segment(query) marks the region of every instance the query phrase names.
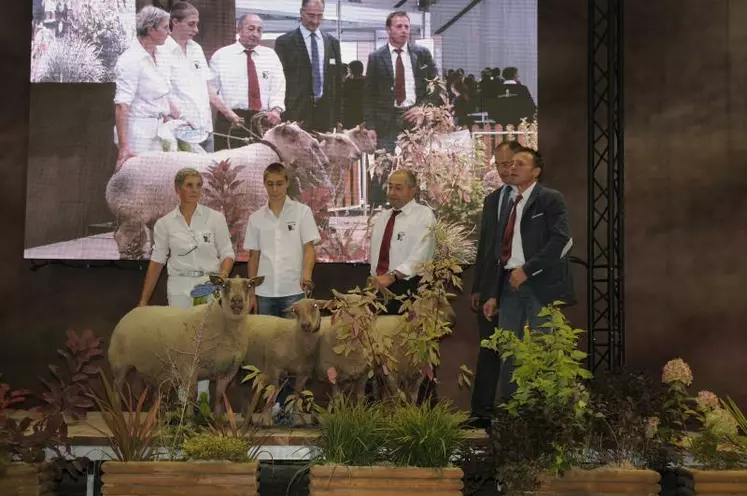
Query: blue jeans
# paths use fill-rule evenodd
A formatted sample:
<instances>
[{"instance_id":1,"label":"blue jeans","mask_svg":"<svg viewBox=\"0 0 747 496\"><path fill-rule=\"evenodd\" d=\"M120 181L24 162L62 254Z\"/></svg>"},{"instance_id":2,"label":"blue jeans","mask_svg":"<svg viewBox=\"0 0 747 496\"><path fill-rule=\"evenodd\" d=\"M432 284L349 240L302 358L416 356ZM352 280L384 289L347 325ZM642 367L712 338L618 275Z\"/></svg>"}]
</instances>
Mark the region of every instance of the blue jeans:
<instances>
[{"instance_id":1,"label":"blue jeans","mask_svg":"<svg viewBox=\"0 0 747 496\"><path fill-rule=\"evenodd\" d=\"M257 313L263 315L269 315L279 317L287 317L285 310L289 308L298 301L304 298L304 293L300 294L280 297L273 297L257 296Z\"/></svg>"},{"instance_id":2,"label":"blue jeans","mask_svg":"<svg viewBox=\"0 0 747 496\"><path fill-rule=\"evenodd\" d=\"M296 302L304 298L304 293L300 293L302 294L280 297L269 297L257 296L257 314L289 318L285 311ZM291 382L295 378L287 377L288 381L281 390L277 398L277 402L283 407L286 399L291 394L292 390Z\"/></svg>"},{"instance_id":3,"label":"blue jeans","mask_svg":"<svg viewBox=\"0 0 747 496\"><path fill-rule=\"evenodd\" d=\"M515 290L509 283L510 272L506 271L503 280L499 303L498 328L513 331L520 339L524 337L524 326L528 323L530 330L541 331L548 329L540 326L549 320L549 317L539 317L539 313L544 306L537 298L533 290L525 283ZM515 366L513 357L511 357L502 363L500 373L500 394L503 402L510 400L518 387L511 380Z\"/></svg>"}]
</instances>

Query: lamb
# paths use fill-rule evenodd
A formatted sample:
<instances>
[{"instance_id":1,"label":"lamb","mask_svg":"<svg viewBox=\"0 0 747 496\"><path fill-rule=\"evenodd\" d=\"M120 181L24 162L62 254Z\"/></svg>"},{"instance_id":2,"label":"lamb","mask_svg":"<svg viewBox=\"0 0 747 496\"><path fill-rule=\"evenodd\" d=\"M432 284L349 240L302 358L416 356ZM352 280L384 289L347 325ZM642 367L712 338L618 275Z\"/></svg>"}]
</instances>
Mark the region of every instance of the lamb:
<instances>
[{"instance_id":1,"label":"lamb","mask_svg":"<svg viewBox=\"0 0 747 496\"><path fill-rule=\"evenodd\" d=\"M122 318L114 329L108 351L108 358L114 377L114 385L120 392L129 371L135 369L146 380L158 387L167 384L172 386L187 385L186 400L196 401L197 380L215 380L214 413L218 415L221 409L220 403L227 386L233 379L246 353L249 338L245 331L244 322L247 313L250 290L263 282L264 277L245 279L237 277L224 281L213 277L212 282L220 287L219 301L196 306L188 309L160 306L146 306L133 309Z\"/></svg>"},{"instance_id":2,"label":"lamb","mask_svg":"<svg viewBox=\"0 0 747 496\"><path fill-rule=\"evenodd\" d=\"M329 163L316 140L294 123L283 123L272 128L263 135L263 141L270 143L254 143L234 149L222 150L209 155L183 152L148 152L129 159L111 176L106 189L106 200L119 225L114 235L121 258L141 258L140 252L149 254L152 237L152 227L156 220L178 206L178 198L174 191L174 178L178 170L184 167L191 167L205 174L209 167L225 160L237 171L238 186L232 189L232 194L241 199L242 210L239 223L232 229L242 238L249 215L267 202L267 195L263 180L263 171L271 162L283 161L290 172L292 187L289 194L295 198L304 188L332 188L327 171ZM243 247L243 239L233 239L236 247ZM209 202L208 195L203 195L203 202Z\"/></svg>"},{"instance_id":3,"label":"lamb","mask_svg":"<svg viewBox=\"0 0 747 496\"><path fill-rule=\"evenodd\" d=\"M246 319L244 329L248 343L243 360L244 365L255 367L266 376L267 384L274 386L278 390L282 376L286 374L295 376L295 391L302 391L314 370L321 315L319 301L305 298L295 303L286 311L295 317L291 319L262 315L249 315ZM268 401L260 414L248 411L250 390L246 388L244 415L252 415L252 423L267 426L272 425L272 415L271 411L274 401Z\"/></svg>"},{"instance_id":4,"label":"lamb","mask_svg":"<svg viewBox=\"0 0 747 496\"><path fill-rule=\"evenodd\" d=\"M371 367L365 357L363 346L358 340L351 342L347 356L334 351L340 343L340 337L344 331L344 325L340 321L333 324L329 316L321 319L316 373L319 378L326 378L333 386L333 399L340 395L346 389L356 399L364 396L366 382L371 372ZM410 340L417 339L418 330L409 325L409 315L402 315L380 315L375 317L373 325L372 335L376 343L389 351L394 361L395 367L387 373L387 385L391 392L402 390L409 401L416 402L420 386L429 367L429 360L417 361L407 353L412 349ZM413 305L417 313L425 319L446 319L451 326L454 322L454 312L448 301L418 300ZM355 303L361 296L349 294L340 296L348 301L351 317L355 318ZM332 301L318 302L324 307L333 307L337 304Z\"/></svg>"}]
</instances>

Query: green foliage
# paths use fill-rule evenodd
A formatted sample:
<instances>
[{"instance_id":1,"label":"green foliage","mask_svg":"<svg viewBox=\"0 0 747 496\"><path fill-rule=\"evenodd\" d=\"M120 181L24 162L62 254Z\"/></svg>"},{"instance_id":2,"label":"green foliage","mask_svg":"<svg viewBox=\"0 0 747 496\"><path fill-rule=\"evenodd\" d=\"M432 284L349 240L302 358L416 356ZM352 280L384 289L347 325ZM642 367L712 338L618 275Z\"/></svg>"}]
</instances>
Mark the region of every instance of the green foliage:
<instances>
[{"instance_id":1,"label":"green foliage","mask_svg":"<svg viewBox=\"0 0 747 496\"><path fill-rule=\"evenodd\" d=\"M154 459L161 426L158 421L158 411L160 404L160 397L156 396L150 410L146 412L144 407L149 391L146 387L135 402L128 385L128 395L116 390L101 370L100 375L104 393L102 398L92 392L91 396L101 413L103 420L111 433L98 429L101 434L107 437L108 444L114 453L116 459L120 461L149 461Z\"/></svg>"},{"instance_id":2,"label":"green foliage","mask_svg":"<svg viewBox=\"0 0 747 496\"><path fill-rule=\"evenodd\" d=\"M532 490L537 486L539 473L560 474L573 466L580 464L585 450L589 418L592 414L589 404L589 394L582 382L592 376L582 365L586 355L578 349L578 340L583 331L571 327L556 304L543 308L539 316L547 318L543 328L536 330L525 329L523 338L519 338L512 332L499 329L490 338L481 342L481 346L496 351L504 359L514 359L515 369L511 380L518 386L513 398L498 410L491 429L491 444L497 478L507 484L511 491Z\"/></svg>"},{"instance_id":3,"label":"green foliage","mask_svg":"<svg viewBox=\"0 0 747 496\"><path fill-rule=\"evenodd\" d=\"M388 417L385 429L386 437L386 459L397 466L443 468L448 466L452 458L463 445L464 437L463 423L468 419L467 413L455 410L446 402L439 403L435 406L431 406L430 402L424 402L421 406L403 403L396 407Z\"/></svg>"},{"instance_id":4,"label":"green foliage","mask_svg":"<svg viewBox=\"0 0 747 496\"><path fill-rule=\"evenodd\" d=\"M382 454L381 448L385 440L385 410L382 404L378 403L369 406L362 400L354 402L341 396L333 406L319 415L319 435L314 444L319 450L319 461L329 464L344 464L352 466L365 466L372 465L381 460Z\"/></svg>"},{"instance_id":5,"label":"green foliage","mask_svg":"<svg viewBox=\"0 0 747 496\"><path fill-rule=\"evenodd\" d=\"M222 460L236 462L246 462L250 461L249 452L251 448L251 442L248 438L229 436L213 433L203 433L185 440L182 446L185 459L190 460Z\"/></svg>"},{"instance_id":6,"label":"green foliage","mask_svg":"<svg viewBox=\"0 0 747 496\"><path fill-rule=\"evenodd\" d=\"M583 330L572 328L556 304L542 309L539 316L550 318L543 325L543 329L533 330L525 329L524 335L521 339L512 331L498 329L489 339L481 341L481 346L498 352L504 360L514 358L515 368L511 381L517 384L517 391L506 406L511 413L515 414L521 405L543 404L550 408L564 408L571 403L578 417L582 417L588 410L588 395L580 380L592 378L592 374L582 366L587 354L577 348L577 344Z\"/></svg>"}]
</instances>

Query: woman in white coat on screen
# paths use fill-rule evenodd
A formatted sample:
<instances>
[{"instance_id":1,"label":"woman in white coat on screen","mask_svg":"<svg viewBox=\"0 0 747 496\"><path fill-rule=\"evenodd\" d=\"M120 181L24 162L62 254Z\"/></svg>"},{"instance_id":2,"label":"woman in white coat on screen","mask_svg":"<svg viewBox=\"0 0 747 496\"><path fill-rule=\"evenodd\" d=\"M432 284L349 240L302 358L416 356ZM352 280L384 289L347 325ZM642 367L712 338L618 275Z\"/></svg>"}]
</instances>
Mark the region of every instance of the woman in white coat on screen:
<instances>
[{"instance_id":1,"label":"woman in white coat on screen","mask_svg":"<svg viewBox=\"0 0 747 496\"><path fill-rule=\"evenodd\" d=\"M168 12L152 6L146 6L136 14L136 28L137 38L132 41L129 48L121 55L116 65L115 119L116 140L119 150L116 168L119 169L126 160L136 155L150 151L162 151L162 141L158 135L161 125L167 120L181 118L179 110L171 99L171 87L168 75L168 69L160 60L156 47L164 44L170 33L169 23L170 17Z\"/></svg>"},{"instance_id":2,"label":"woman in white coat on screen","mask_svg":"<svg viewBox=\"0 0 747 496\"><path fill-rule=\"evenodd\" d=\"M213 152L214 148L212 132L213 128L211 104L231 122L237 125L244 120L225 105L215 89L209 86L210 70L201 46L192 39L199 33L199 11L188 2L178 1L172 7L170 12L171 22L171 35L164 44L158 47L159 63L168 64L169 79L172 91L171 96L172 100L181 111L183 119L192 123L201 146L206 152Z\"/></svg>"}]
</instances>

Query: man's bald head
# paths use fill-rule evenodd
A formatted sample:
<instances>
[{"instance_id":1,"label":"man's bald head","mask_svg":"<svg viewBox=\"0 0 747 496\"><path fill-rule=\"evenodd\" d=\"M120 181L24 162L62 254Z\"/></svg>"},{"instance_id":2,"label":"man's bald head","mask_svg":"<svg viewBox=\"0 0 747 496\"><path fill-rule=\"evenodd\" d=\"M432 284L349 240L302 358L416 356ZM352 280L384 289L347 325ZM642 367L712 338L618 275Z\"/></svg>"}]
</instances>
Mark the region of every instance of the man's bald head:
<instances>
[{"instance_id":1,"label":"man's bald head","mask_svg":"<svg viewBox=\"0 0 747 496\"><path fill-rule=\"evenodd\" d=\"M258 45L262 37L263 29L263 23L261 18L255 14L244 14L238 19L237 26L237 32L239 36L239 41L246 49L253 49Z\"/></svg>"}]
</instances>

